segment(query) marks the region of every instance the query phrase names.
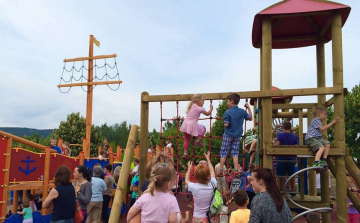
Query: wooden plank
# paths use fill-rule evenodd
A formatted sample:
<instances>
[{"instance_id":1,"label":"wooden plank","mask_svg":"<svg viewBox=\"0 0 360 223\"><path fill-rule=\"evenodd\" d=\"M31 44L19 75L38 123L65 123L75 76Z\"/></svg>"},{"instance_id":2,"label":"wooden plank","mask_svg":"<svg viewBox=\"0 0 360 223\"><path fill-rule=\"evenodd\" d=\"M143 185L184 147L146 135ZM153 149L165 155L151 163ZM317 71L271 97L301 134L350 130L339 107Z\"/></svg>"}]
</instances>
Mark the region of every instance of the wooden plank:
<instances>
[{"instance_id":1,"label":"wooden plank","mask_svg":"<svg viewBox=\"0 0 360 223\"><path fill-rule=\"evenodd\" d=\"M73 62L77 61L92 60L99 59L114 58L118 56L115 54L111 54L113 55L102 55L87 57L81 57L70 59L64 59L64 62Z\"/></svg>"},{"instance_id":2,"label":"wooden plank","mask_svg":"<svg viewBox=\"0 0 360 223\"><path fill-rule=\"evenodd\" d=\"M326 107L329 107L333 105L334 103L334 97L332 97L327 101L326 102Z\"/></svg>"},{"instance_id":3,"label":"wooden plank","mask_svg":"<svg viewBox=\"0 0 360 223\"><path fill-rule=\"evenodd\" d=\"M325 87L323 88L306 88L302 89L270 90L257 91L237 92L242 98L266 98L276 97L299 96L323 95L336 94L341 94L344 88L338 87ZM175 95L143 95L141 99L143 103L144 102L177 101L191 101L194 94L177 94ZM221 100L226 99L228 95L229 95L235 92L224 92L222 93L205 93L203 94L206 100Z\"/></svg>"},{"instance_id":4,"label":"wooden plank","mask_svg":"<svg viewBox=\"0 0 360 223\"><path fill-rule=\"evenodd\" d=\"M295 155L293 154L300 155L306 155L313 156L315 155L312 150L308 147L304 148L298 147L294 147L286 146L289 148L279 147L266 148L266 153L269 155ZM331 156L344 156L345 152L344 149L340 149L332 147L329 154Z\"/></svg>"},{"instance_id":5,"label":"wooden plank","mask_svg":"<svg viewBox=\"0 0 360 223\"><path fill-rule=\"evenodd\" d=\"M296 41L309 40L314 40L318 38L318 36L316 35L303 35L301 36L297 36L283 37L279 37L273 38L273 43L278 42Z\"/></svg>"},{"instance_id":6,"label":"wooden plank","mask_svg":"<svg viewBox=\"0 0 360 223\"><path fill-rule=\"evenodd\" d=\"M312 28L316 34L319 34L320 31L318 26L317 26L309 14L308 16L304 16L304 18L309 24Z\"/></svg>"},{"instance_id":7,"label":"wooden plank","mask_svg":"<svg viewBox=\"0 0 360 223\"><path fill-rule=\"evenodd\" d=\"M149 102L141 102L141 106L140 127L140 154L139 175L139 186L140 184L141 186L145 179L145 167L147 163L147 152L149 147L148 146L148 140L149 130L148 132L149 126ZM148 95L148 92L142 92L142 96L147 95ZM140 197L141 193L139 193Z\"/></svg>"},{"instance_id":8,"label":"wooden plank","mask_svg":"<svg viewBox=\"0 0 360 223\"><path fill-rule=\"evenodd\" d=\"M325 25L321 30L319 34L319 37L324 37L324 36L328 30L330 28L332 19L329 19Z\"/></svg>"},{"instance_id":9,"label":"wooden plank","mask_svg":"<svg viewBox=\"0 0 360 223\"><path fill-rule=\"evenodd\" d=\"M44 196L42 198L45 202L47 195L48 197L49 183L50 165L50 155L51 155L50 151L50 147L46 147L45 152L44 169L44 174L43 187L43 191L42 195ZM42 208L41 213L42 215L46 215L47 213L47 208Z\"/></svg>"},{"instance_id":10,"label":"wooden plank","mask_svg":"<svg viewBox=\"0 0 360 223\"><path fill-rule=\"evenodd\" d=\"M69 87L84 86L88 86L103 85L116 84L120 84L123 82L121 81L99 81L97 82L91 82L77 83L67 84L57 85L58 88L65 87Z\"/></svg>"},{"instance_id":11,"label":"wooden plank","mask_svg":"<svg viewBox=\"0 0 360 223\"><path fill-rule=\"evenodd\" d=\"M298 118L299 116L299 114L292 112L277 112L277 113L272 115L273 118ZM306 110L304 113L303 111L303 117L307 117L308 114Z\"/></svg>"},{"instance_id":12,"label":"wooden plank","mask_svg":"<svg viewBox=\"0 0 360 223\"><path fill-rule=\"evenodd\" d=\"M316 104L318 103L299 103L295 104L273 104L273 109L304 109L313 108L318 105Z\"/></svg>"}]
</instances>

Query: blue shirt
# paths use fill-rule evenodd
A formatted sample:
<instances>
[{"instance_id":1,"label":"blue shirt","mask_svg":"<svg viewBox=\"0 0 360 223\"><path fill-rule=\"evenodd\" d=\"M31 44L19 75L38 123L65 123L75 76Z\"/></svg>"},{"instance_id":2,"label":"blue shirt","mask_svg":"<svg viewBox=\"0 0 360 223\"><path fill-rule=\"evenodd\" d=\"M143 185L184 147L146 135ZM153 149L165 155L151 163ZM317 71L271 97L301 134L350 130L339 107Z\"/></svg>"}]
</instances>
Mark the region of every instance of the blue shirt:
<instances>
[{"instance_id":1,"label":"blue shirt","mask_svg":"<svg viewBox=\"0 0 360 223\"><path fill-rule=\"evenodd\" d=\"M280 145L298 145L299 143L298 137L295 135L291 133L282 132L277 135L277 141L281 142L280 143ZM296 158L293 156L279 156L278 159L281 160L287 159L286 160L292 159L291 160Z\"/></svg>"},{"instance_id":2,"label":"blue shirt","mask_svg":"<svg viewBox=\"0 0 360 223\"><path fill-rule=\"evenodd\" d=\"M314 118L316 119L313 119L308 128L308 130L306 135L305 140L309 138L317 137L321 137L322 136L321 131L319 128L323 126L321 120L318 118Z\"/></svg>"},{"instance_id":3,"label":"blue shirt","mask_svg":"<svg viewBox=\"0 0 360 223\"><path fill-rule=\"evenodd\" d=\"M60 153L62 152L60 148L56 146L50 148L56 150L58 154L62 154Z\"/></svg>"},{"instance_id":4,"label":"blue shirt","mask_svg":"<svg viewBox=\"0 0 360 223\"><path fill-rule=\"evenodd\" d=\"M243 109L242 109L237 106L233 106L224 113L223 120L224 123L228 123L228 127L226 128L224 133L227 135L232 138L238 138L242 136L243 132L243 127L244 119L249 120L250 118L249 114Z\"/></svg>"},{"instance_id":5,"label":"blue shirt","mask_svg":"<svg viewBox=\"0 0 360 223\"><path fill-rule=\"evenodd\" d=\"M92 194L91 201L103 201L103 192L107 190L107 187L103 179L96 177L92 177L91 181L92 187Z\"/></svg>"},{"instance_id":6,"label":"blue shirt","mask_svg":"<svg viewBox=\"0 0 360 223\"><path fill-rule=\"evenodd\" d=\"M252 187L247 188L246 186L249 185L248 176L251 176L251 172L245 171L244 173L244 177L242 177L241 182L241 190L244 190L244 187L246 187L246 191L253 192L254 192ZM245 184L243 183L244 181L245 179Z\"/></svg>"}]
</instances>

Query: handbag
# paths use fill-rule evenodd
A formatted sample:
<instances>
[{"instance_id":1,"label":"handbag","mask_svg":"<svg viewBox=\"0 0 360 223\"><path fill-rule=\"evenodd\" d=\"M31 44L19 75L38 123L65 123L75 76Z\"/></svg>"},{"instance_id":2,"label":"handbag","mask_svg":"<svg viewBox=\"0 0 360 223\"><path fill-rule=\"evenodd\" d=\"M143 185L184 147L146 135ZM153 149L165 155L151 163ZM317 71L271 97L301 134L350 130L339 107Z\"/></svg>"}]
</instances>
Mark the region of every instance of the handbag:
<instances>
[{"instance_id":1,"label":"handbag","mask_svg":"<svg viewBox=\"0 0 360 223\"><path fill-rule=\"evenodd\" d=\"M80 205L78 201L76 199L75 204L74 220L74 223L82 223L84 219L84 216Z\"/></svg>"}]
</instances>

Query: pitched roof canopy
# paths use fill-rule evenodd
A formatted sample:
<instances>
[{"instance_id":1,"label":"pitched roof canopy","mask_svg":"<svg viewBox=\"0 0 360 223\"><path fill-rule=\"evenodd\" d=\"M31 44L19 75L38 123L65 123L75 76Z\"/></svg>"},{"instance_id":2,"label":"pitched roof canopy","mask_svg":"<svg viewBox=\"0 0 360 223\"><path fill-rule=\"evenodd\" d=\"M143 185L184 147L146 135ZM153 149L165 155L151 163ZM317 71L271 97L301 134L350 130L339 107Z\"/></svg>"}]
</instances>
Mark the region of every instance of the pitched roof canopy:
<instances>
[{"instance_id":1,"label":"pitched roof canopy","mask_svg":"<svg viewBox=\"0 0 360 223\"><path fill-rule=\"evenodd\" d=\"M267 8L255 15L252 33L252 43L255 48L260 48L262 35L262 18L270 15L272 22L272 40L273 38L272 48L276 49L295 48L316 45L317 37L324 38L326 44L331 40L331 16L333 12L338 11L341 13L342 19L342 25L344 25L349 15L351 9L349 6L325 0L284 0Z\"/></svg>"},{"instance_id":2,"label":"pitched roof canopy","mask_svg":"<svg viewBox=\"0 0 360 223\"><path fill-rule=\"evenodd\" d=\"M289 104L292 100L294 98L291 96L288 96L284 97L272 97L272 103L275 104L285 104L288 99L289 101L288 100ZM250 105L254 105L255 100L253 99L255 98L251 98L250 101ZM272 85L271 90L280 90L280 89L274 86L273 87Z\"/></svg>"}]
</instances>

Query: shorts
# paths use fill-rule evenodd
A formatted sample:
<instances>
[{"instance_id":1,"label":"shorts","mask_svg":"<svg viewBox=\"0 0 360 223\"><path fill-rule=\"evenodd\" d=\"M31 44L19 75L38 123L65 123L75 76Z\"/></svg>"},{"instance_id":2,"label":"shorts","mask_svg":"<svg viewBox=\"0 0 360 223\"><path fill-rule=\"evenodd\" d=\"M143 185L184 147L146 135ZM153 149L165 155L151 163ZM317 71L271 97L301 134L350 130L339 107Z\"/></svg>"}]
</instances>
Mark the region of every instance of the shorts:
<instances>
[{"instance_id":1,"label":"shorts","mask_svg":"<svg viewBox=\"0 0 360 223\"><path fill-rule=\"evenodd\" d=\"M201 218L193 217L192 219L192 223L208 223L208 218L207 217Z\"/></svg>"},{"instance_id":2,"label":"shorts","mask_svg":"<svg viewBox=\"0 0 360 223\"><path fill-rule=\"evenodd\" d=\"M88 204L87 208L87 212L88 214L86 222L100 222L101 220L102 203L102 201L92 201Z\"/></svg>"},{"instance_id":3,"label":"shorts","mask_svg":"<svg viewBox=\"0 0 360 223\"><path fill-rule=\"evenodd\" d=\"M226 158L228 155L230 148L232 157L238 157L239 155L239 146L241 138L242 137L237 138L233 138L225 134L223 134L222 145L221 144L220 157L222 158Z\"/></svg>"},{"instance_id":4,"label":"shorts","mask_svg":"<svg viewBox=\"0 0 360 223\"><path fill-rule=\"evenodd\" d=\"M285 175L289 176L293 175L295 172L295 163L282 162L278 162L277 165L276 174L280 176L287 176Z\"/></svg>"},{"instance_id":5,"label":"shorts","mask_svg":"<svg viewBox=\"0 0 360 223\"><path fill-rule=\"evenodd\" d=\"M305 140L305 141L307 145L311 148L313 152L317 152L318 149L327 145L331 143L330 142L320 137L312 137Z\"/></svg>"}]
</instances>

